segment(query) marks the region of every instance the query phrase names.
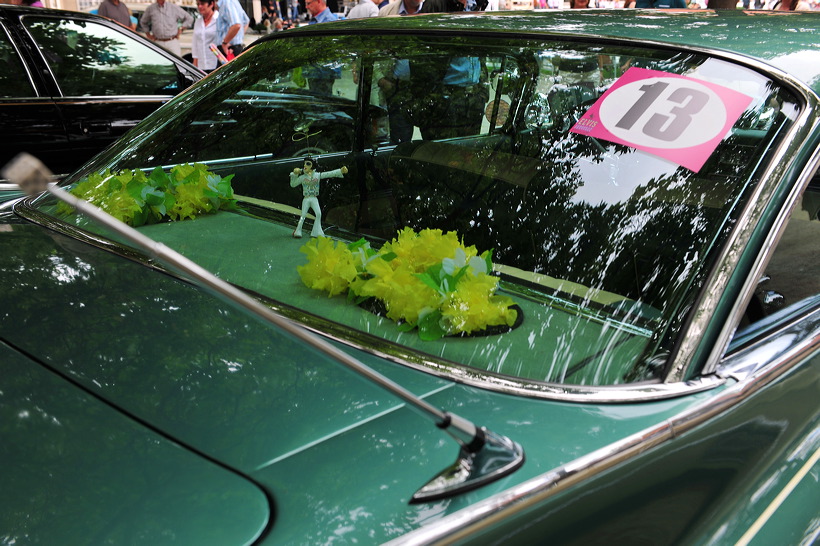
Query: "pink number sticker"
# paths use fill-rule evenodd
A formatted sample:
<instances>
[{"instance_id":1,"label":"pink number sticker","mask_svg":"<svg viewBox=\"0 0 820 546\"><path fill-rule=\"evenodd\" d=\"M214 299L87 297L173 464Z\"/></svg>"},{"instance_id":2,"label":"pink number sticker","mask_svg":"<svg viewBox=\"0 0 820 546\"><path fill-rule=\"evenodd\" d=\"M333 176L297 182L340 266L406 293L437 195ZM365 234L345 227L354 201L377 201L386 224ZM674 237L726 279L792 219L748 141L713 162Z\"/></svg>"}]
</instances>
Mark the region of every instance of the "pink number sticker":
<instances>
[{"instance_id":1,"label":"pink number sticker","mask_svg":"<svg viewBox=\"0 0 820 546\"><path fill-rule=\"evenodd\" d=\"M664 72L632 67L610 87L569 131L633 147L672 161L695 172L699 170L750 103L753 98L723 86L692 78Z\"/></svg>"}]
</instances>

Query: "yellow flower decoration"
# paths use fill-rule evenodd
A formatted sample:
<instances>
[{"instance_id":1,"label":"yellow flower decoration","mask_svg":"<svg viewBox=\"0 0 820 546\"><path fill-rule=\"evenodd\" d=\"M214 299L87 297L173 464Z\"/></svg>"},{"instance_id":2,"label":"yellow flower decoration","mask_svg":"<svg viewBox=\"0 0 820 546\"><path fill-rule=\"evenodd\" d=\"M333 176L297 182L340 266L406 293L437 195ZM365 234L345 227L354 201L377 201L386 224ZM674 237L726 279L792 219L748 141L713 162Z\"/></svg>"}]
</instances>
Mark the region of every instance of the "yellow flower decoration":
<instances>
[{"instance_id":1,"label":"yellow flower decoration","mask_svg":"<svg viewBox=\"0 0 820 546\"><path fill-rule=\"evenodd\" d=\"M395 260L389 262L382 259L377 259L370 262L367 266L368 277L356 279L351 285L350 289L356 295L364 298L375 297L383 302L387 310L387 315L391 320L407 322L414 325L418 320L420 311L427 307L438 307L440 295L421 281L411 267L403 266L393 269L392 265Z\"/></svg>"},{"instance_id":2,"label":"yellow flower decoration","mask_svg":"<svg viewBox=\"0 0 820 546\"><path fill-rule=\"evenodd\" d=\"M516 310L510 308L514 302L508 297L493 295L497 288L499 279L480 272L479 276L465 275L459 282L455 291L450 294L441 312L448 331L470 333L483 330L490 326L511 326L515 323L517 316Z\"/></svg>"},{"instance_id":3,"label":"yellow flower decoration","mask_svg":"<svg viewBox=\"0 0 820 546\"><path fill-rule=\"evenodd\" d=\"M322 237L312 240L300 249L308 256L308 264L296 267L304 284L310 288L327 291L330 296L347 292L359 302L375 299L383 304L388 318L417 328L422 339L437 339L445 335L480 332L492 326L513 327L519 315L511 298L495 295L500 279L491 275L492 267L489 251L479 255L475 247L463 245L455 232L444 233L440 230L426 229L419 232L406 228L376 253L364 239L347 246Z\"/></svg>"},{"instance_id":4,"label":"yellow flower decoration","mask_svg":"<svg viewBox=\"0 0 820 546\"><path fill-rule=\"evenodd\" d=\"M453 257L457 248L464 248L469 257L477 255L475 247L462 247L455 232L444 233L437 229L426 229L417 233L410 228L404 228L392 242L384 245L383 253L392 253L396 254L395 264L411 264L415 272L422 272L434 265L440 263L444 258Z\"/></svg>"},{"instance_id":5,"label":"yellow flower decoration","mask_svg":"<svg viewBox=\"0 0 820 546\"><path fill-rule=\"evenodd\" d=\"M335 243L330 239L321 237L310 241L301 248L301 252L305 253L308 257L308 264L301 266L297 266L297 270L304 284L310 288L329 292L329 297L346 292L350 284L358 275L353 255L346 245Z\"/></svg>"}]
</instances>

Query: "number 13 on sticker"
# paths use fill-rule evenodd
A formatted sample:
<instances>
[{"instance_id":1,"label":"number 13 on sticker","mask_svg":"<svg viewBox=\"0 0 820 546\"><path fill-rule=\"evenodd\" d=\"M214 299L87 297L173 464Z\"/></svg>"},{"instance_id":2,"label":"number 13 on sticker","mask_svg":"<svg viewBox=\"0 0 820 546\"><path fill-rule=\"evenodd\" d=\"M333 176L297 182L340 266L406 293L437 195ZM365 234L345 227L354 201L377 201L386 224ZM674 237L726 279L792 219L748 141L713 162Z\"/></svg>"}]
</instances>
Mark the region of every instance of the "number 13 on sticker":
<instances>
[{"instance_id":1,"label":"number 13 on sticker","mask_svg":"<svg viewBox=\"0 0 820 546\"><path fill-rule=\"evenodd\" d=\"M751 101L751 97L719 85L679 75L632 67L610 87L570 131L633 147L665 158L695 171L699 170Z\"/></svg>"}]
</instances>

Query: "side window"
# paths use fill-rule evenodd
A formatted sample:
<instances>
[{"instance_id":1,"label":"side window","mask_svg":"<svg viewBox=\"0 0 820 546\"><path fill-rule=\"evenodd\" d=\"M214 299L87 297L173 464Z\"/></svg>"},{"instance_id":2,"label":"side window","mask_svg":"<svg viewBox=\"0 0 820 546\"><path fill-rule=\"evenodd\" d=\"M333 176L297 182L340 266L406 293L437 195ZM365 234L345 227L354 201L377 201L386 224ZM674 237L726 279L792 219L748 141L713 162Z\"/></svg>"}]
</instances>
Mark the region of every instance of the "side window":
<instances>
[{"instance_id":1,"label":"side window","mask_svg":"<svg viewBox=\"0 0 820 546\"><path fill-rule=\"evenodd\" d=\"M778 244L747 312L747 318L751 324L761 321L782 309L820 295L820 170L815 175L793 211L782 237Z\"/></svg>"},{"instance_id":2,"label":"side window","mask_svg":"<svg viewBox=\"0 0 820 546\"><path fill-rule=\"evenodd\" d=\"M176 65L172 61L119 31L96 23L58 18L38 18L30 17L25 19L25 23L48 63L64 96L160 95L173 95L180 91L180 83Z\"/></svg>"},{"instance_id":3,"label":"side window","mask_svg":"<svg viewBox=\"0 0 820 546\"><path fill-rule=\"evenodd\" d=\"M30 97L35 95L22 62L6 34L0 28L0 97Z\"/></svg>"}]
</instances>

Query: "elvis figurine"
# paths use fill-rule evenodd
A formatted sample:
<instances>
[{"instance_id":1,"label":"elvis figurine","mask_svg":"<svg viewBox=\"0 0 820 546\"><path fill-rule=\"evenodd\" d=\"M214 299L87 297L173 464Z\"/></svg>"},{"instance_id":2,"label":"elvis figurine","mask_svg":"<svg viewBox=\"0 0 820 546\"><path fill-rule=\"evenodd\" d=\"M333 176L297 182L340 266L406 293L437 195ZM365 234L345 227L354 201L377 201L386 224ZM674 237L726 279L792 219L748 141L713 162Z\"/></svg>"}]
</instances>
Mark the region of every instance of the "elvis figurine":
<instances>
[{"instance_id":1,"label":"elvis figurine","mask_svg":"<svg viewBox=\"0 0 820 546\"><path fill-rule=\"evenodd\" d=\"M311 233L312 237L325 236L321 226L321 212L318 199L319 192L320 180L326 178L342 178L348 171L346 165L338 169L321 173L313 170L313 165L310 160L306 160L303 165L303 169L295 168L290 175L290 186L295 188L301 184L303 189L303 198L300 218L296 228L293 234L294 238L302 238L302 227L307 213L309 209L313 211L315 218L314 224Z\"/></svg>"}]
</instances>

